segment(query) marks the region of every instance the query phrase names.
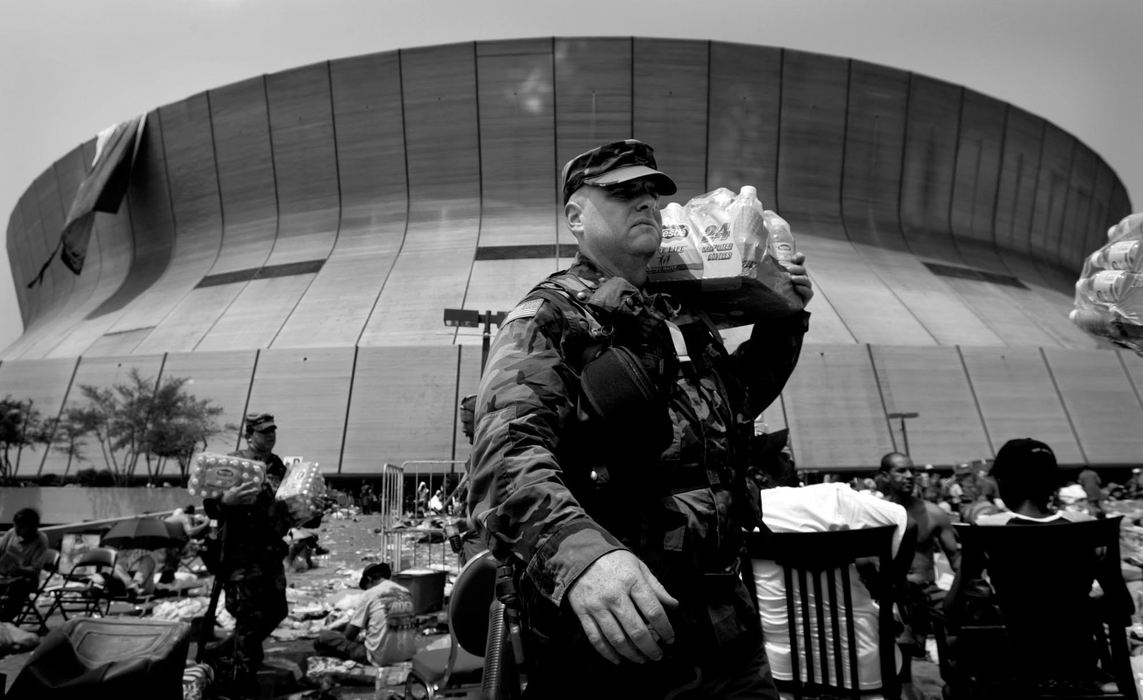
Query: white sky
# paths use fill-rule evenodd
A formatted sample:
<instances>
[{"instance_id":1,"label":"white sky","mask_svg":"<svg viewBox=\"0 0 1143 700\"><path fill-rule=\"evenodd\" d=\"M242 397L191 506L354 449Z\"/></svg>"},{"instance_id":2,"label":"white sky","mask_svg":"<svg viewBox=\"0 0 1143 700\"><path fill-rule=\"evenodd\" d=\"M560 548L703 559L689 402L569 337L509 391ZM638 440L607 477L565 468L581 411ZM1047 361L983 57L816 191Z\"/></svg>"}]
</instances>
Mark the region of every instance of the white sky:
<instances>
[{"instance_id":1,"label":"white sky","mask_svg":"<svg viewBox=\"0 0 1143 700\"><path fill-rule=\"evenodd\" d=\"M0 222L5 228L21 193L53 162L109 124L188 96L244 78L323 60L408 47L473 40L545 36L635 36L708 39L781 46L861 59L914 71L970 87L1044 117L1078 137L1107 161L1126 185L1135 210L1143 209L1143 139L1138 136L1143 108L1143 79L1139 74L1143 3L1139 0L711 0L684 3L664 0L301 0L1 0L0 9L0 161ZM0 349L19 337L21 326L5 250L0 255Z\"/></svg>"}]
</instances>

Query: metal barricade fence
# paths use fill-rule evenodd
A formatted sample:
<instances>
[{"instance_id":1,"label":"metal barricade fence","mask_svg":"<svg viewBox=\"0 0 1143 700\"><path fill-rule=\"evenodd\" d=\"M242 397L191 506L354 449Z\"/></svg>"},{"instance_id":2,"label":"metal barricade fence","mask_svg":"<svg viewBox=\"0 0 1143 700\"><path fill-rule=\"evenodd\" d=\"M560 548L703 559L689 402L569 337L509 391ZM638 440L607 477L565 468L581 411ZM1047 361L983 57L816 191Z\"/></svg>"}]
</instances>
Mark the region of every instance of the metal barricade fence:
<instances>
[{"instance_id":1,"label":"metal barricade fence","mask_svg":"<svg viewBox=\"0 0 1143 700\"><path fill-rule=\"evenodd\" d=\"M418 487L424 482L430 496L439 488L443 492L447 475L463 469L464 462L457 460L408 460L399 465L385 464L382 469L381 501L380 506L382 560L391 563L394 573L413 567L425 567L442 568L456 573L460 569L459 557L449 546L444 528L431 526L432 516L427 513L418 513ZM442 511L439 517L447 522L462 515L456 514L450 516ZM407 498L406 481L411 485L411 498Z\"/></svg>"}]
</instances>

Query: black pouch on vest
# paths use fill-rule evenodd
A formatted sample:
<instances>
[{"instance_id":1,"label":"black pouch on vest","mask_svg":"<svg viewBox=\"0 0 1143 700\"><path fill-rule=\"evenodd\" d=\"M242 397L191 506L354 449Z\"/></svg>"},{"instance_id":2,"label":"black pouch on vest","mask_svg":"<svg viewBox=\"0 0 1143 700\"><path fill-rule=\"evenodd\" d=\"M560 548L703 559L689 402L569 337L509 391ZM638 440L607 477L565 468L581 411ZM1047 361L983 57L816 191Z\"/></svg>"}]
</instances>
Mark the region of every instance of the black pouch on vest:
<instances>
[{"instance_id":1,"label":"black pouch on vest","mask_svg":"<svg viewBox=\"0 0 1143 700\"><path fill-rule=\"evenodd\" d=\"M609 346L584 366L581 373L581 390L590 410L607 436L617 442L624 453L629 451L653 459L666 448L671 439L671 427L664 394L632 351L622 346Z\"/></svg>"}]
</instances>

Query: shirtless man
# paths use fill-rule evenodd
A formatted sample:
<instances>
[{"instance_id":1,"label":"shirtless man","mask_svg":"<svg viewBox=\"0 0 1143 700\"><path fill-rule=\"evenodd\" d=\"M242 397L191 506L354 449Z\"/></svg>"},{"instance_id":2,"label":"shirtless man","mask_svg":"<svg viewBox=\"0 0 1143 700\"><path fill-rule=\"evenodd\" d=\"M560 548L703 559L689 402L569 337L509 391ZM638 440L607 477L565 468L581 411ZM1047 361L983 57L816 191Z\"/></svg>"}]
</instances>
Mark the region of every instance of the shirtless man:
<instances>
[{"instance_id":1,"label":"shirtless man","mask_svg":"<svg viewBox=\"0 0 1143 700\"><path fill-rule=\"evenodd\" d=\"M905 507L910 518L916 522L917 528L916 551L907 579L912 583L926 585L934 584L936 580L935 565L935 554L938 543L955 571L959 568L959 551L949 516L937 505L917 497L915 493L915 473L913 461L907 455L897 452L891 452L882 457L879 474L885 484L887 499Z\"/></svg>"},{"instance_id":2,"label":"shirtless man","mask_svg":"<svg viewBox=\"0 0 1143 700\"><path fill-rule=\"evenodd\" d=\"M907 510L910 524L916 526L916 540L914 557L907 576L906 585L898 602L905 628L898 638L898 643L903 652L916 658L925 658L925 639L931 631L931 616L927 611L938 606L943 598L943 592L936 585L935 553L938 544L948 559L953 570L958 571L960 555L950 518L940 507L917 496L915 492L915 472L913 462L909 456L899 452L890 452L882 457L878 479L889 501L900 504ZM902 682L910 682L912 677L908 674L910 665L906 664L902 674Z\"/></svg>"}]
</instances>

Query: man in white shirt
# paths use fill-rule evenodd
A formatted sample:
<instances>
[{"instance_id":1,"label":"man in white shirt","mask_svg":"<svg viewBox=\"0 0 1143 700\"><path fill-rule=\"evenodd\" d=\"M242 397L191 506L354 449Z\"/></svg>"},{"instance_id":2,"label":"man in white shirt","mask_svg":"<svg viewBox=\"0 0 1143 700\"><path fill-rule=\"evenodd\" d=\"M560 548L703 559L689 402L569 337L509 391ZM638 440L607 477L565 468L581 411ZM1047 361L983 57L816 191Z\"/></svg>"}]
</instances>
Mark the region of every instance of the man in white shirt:
<instances>
[{"instance_id":1,"label":"man in white shirt","mask_svg":"<svg viewBox=\"0 0 1143 700\"><path fill-rule=\"evenodd\" d=\"M359 587L365 589L344 632L333 630L322 631L314 644L315 651L323 655L383 666L410 659L415 652L416 629L411 593L405 588L391 581L391 568L387 563L369 565L363 572Z\"/></svg>"},{"instance_id":2,"label":"man in white shirt","mask_svg":"<svg viewBox=\"0 0 1143 700\"><path fill-rule=\"evenodd\" d=\"M824 483L802 487L780 487L761 490L763 521L774 532L814 532L895 525L892 553L897 558L909 523L903 506L854 490L844 483ZM775 679L785 681L793 680L783 572L773 561L754 560L753 570L767 653ZM854 570L850 578L857 647L859 685L864 690L881 687L878 639L878 606ZM848 676L849 654L842 639L844 672ZM896 661L901 666L902 658L898 650ZM832 649L832 639L826 643ZM800 667L805 674L805 663Z\"/></svg>"}]
</instances>

